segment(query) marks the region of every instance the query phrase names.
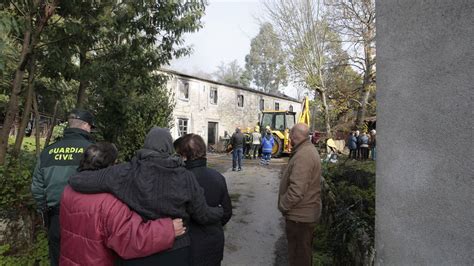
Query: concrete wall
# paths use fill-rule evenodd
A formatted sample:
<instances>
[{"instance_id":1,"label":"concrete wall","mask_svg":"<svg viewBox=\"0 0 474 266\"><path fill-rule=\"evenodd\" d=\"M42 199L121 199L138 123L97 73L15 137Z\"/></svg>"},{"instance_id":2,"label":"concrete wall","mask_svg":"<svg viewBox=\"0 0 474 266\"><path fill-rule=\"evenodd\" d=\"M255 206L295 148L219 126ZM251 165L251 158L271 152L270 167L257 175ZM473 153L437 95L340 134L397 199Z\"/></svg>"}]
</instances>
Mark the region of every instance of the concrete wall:
<instances>
[{"instance_id":1,"label":"concrete wall","mask_svg":"<svg viewBox=\"0 0 474 266\"><path fill-rule=\"evenodd\" d=\"M472 265L474 261L474 138L473 134L474 54L474 0L435 0L431 1L397 0L376 0L377 16L377 78L378 124L377 131L378 145L377 160L376 235L377 265Z\"/></svg>"},{"instance_id":2,"label":"concrete wall","mask_svg":"<svg viewBox=\"0 0 474 266\"><path fill-rule=\"evenodd\" d=\"M274 103L278 102L280 106L280 110L288 110L291 104L296 113L296 120L301 112L301 103L254 92L195 79L183 78L176 75L169 81L168 86L175 94L175 99L176 105L173 113L175 126L171 129L173 138L178 138L178 129L177 127L179 118L187 118L190 123L188 133L193 133L201 135L207 143L207 134L208 122L218 122L218 137L223 137L226 130L231 136L237 126L243 129L249 127L253 128L259 120L260 109L259 104L260 99L264 99L265 109L274 109ZM179 92L180 80L186 80L189 84L189 99L184 99L179 96ZM210 98L210 88L217 88L218 94L218 100L217 104L212 104ZM244 106L240 108L237 104L237 95L244 95Z\"/></svg>"}]
</instances>

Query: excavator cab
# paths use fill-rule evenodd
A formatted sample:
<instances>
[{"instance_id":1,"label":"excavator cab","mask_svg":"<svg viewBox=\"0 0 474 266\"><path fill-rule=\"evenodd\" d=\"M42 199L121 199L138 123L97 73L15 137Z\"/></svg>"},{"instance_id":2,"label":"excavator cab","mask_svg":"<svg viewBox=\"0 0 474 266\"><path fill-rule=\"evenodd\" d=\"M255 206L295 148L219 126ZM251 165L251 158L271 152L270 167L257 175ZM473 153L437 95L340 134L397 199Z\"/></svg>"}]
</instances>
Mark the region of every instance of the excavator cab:
<instances>
[{"instance_id":1,"label":"excavator cab","mask_svg":"<svg viewBox=\"0 0 474 266\"><path fill-rule=\"evenodd\" d=\"M291 153L291 146L289 138L289 133L291 128L295 125L296 121L296 112L288 111L263 111L260 123L262 136L263 137L265 133L265 128L269 126L273 135L275 140L275 145L273 146L272 157L279 157L285 153ZM298 119L298 123L304 123L310 126L310 119L309 98L305 97L302 103L302 111Z\"/></svg>"},{"instance_id":2,"label":"excavator cab","mask_svg":"<svg viewBox=\"0 0 474 266\"><path fill-rule=\"evenodd\" d=\"M264 136L266 127L269 126L273 135L275 140L275 144L273 148L272 155L274 157L278 157L285 153L290 153L291 149L289 141L289 130L295 125L296 119L295 120L296 113L289 111L263 111L261 120L260 124L262 131L262 137Z\"/></svg>"}]
</instances>

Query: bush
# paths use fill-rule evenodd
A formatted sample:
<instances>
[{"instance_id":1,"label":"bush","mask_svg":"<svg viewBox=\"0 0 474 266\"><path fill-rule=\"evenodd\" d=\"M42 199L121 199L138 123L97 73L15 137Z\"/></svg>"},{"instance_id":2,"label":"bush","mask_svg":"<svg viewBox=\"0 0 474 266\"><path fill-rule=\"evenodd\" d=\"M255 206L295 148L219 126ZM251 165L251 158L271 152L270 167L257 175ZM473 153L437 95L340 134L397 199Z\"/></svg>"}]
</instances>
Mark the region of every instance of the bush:
<instances>
[{"instance_id":1,"label":"bush","mask_svg":"<svg viewBox=\"0 0 474 266\"><path fill-rule=\"evenodd\" d=\"M38 265L43 266L49 265L48 248L47 234L43 231L40 231L36 236L34 245L31 248L13 255L8 255L11 250L11 246L8 244L0 246L0 266L5 266L28 265Z\"/></svg>"},{"instance_id":2,"label":"bush","mask_svg":"<svg viewBox=\"0 0 474 266\"><path fill-rule=\"evenodd\" d=\"M326 265L328 257L332 258L331 264L365 265L373 263L374 243L375 209L375 162L371 161L362 162L356 161L345 161L341 158L337 164L323 164L323 175L325 179L325 183L322 190L323 210L321 223L317 225L315 232L315 243L314 248L318 265Z\"/></svg>"},{"instance_id":3,"label":"bush","mask_svg":"<svg viewBox=\"0 0 474 266\"><path fill-rule=\"evenodd\" d=\"M7 156L7 162L4 166L0 166L0 218L5 230L1 232L4 245L0 244L0 266L7 265L49 265L48 257L47 238L44 230L37 230L39 222L39 218L36 214L35 209L35 204L30 191L32 173L36 162L36 158L33 152L27 152L23 151L17 160Z\"/></svg>"},{"instance_id":4,"label":"bush","mask_svg":"<svg viewBox=\"0 0 474 266\"><path fill-rule=\"evenodd\" d=\"M30 190L32 174L36 161L35 155L31 153L22 152L19 158L15 159L8 157L7 162L4 166L0 166L0 209L4 212L8 210L33 209L34 203Z\"/></svg>"}]
</instances>

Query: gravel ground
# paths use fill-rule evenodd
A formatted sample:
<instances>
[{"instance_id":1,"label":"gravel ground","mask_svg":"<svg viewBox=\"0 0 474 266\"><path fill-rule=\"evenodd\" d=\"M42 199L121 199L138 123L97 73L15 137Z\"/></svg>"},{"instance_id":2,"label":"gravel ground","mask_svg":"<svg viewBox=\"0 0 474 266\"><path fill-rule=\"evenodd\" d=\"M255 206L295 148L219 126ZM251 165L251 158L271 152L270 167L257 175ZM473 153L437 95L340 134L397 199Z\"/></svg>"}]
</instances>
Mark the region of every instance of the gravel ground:
<instances>
[{"instance_id":1,"label":"gravel ground","mask_svg":"<svg viewBox=\"0 0 474 266\"><path fill-rule=\"evenodd\" d=\"M231 171L231 159L230 155L210 154L208 158L210 167L216 169L226 177L227 184L233 203L233 217L225 228L225 234L226 240L223 265L287 265L286 239L284 235L284 221L277 208L277 202L280 171L287 159L274 159L269 166L260 166L257 160L244 160L243 171L237 172Z\"/></svg>"}]
</instances>

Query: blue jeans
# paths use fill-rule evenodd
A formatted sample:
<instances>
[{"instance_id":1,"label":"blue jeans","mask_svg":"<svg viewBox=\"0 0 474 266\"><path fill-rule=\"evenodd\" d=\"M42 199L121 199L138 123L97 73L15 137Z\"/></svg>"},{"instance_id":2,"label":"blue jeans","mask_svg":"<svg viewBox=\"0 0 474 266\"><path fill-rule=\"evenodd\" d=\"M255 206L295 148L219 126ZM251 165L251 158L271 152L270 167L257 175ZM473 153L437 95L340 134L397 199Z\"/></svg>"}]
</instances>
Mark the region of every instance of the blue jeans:
<instances>
[{"instance_id":1,"label":"blue jeans","mask_svg":"<svg viewBox=\"0 0 474 266\"><path fill-rule=\"evenodd\" d=\"M271 152L263 152L262 155L261 163L264 164L268 164L270 162L271 156Z\"/></svg>"},{"instance_id":2,"label":"blue jeans","mask_svg":"<svg viewBox=\"0 0 474 266\"><path fill-rule=\"evenodd\" d=\"M241 163L243 152L243 148L237 148L233 150L232 155L233 155L232 168L235 169L238 164L238 168L241 169Z\"/></svg>"},{"instance_id":3,"label":"blue jeans","mask_svg":"<svg viewBox=\"0 0 474 266\"><path fill-rule=\"evenodd\" d=\"M371 154L372 160L374 160L375 162L376 158L376 147L372 147L371 150Z\"/></svg>"}]
</instances>

